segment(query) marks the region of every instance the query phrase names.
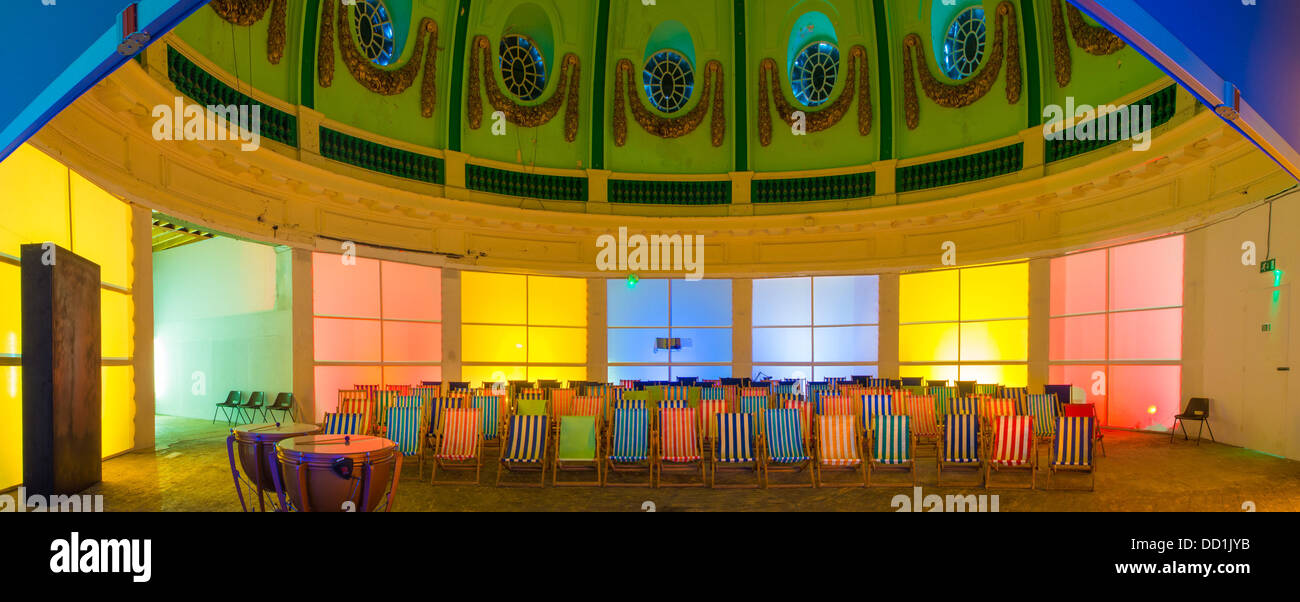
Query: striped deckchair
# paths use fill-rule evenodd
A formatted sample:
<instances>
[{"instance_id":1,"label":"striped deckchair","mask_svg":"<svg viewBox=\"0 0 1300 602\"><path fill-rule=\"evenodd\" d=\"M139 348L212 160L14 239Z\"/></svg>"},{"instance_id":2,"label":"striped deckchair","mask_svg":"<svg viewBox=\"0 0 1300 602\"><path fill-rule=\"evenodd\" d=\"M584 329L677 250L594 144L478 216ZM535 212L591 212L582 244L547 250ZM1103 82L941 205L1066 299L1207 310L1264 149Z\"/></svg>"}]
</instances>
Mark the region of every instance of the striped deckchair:
<instances>
[{"instance_id":1,"label":"striped deckchair","mask_svg":"<svg viewBox=\"0 0 1300 602\"><path fill-rule=\"evenodd\" d=\"M474 470L474 480L448 481L444 479L443 484L478 484L482 466L482 411L476 408L454 408L446 410L434 442L436 450L432 456L433 464L432 484L439 484L436 475L439 468L446 470Z\"/></svg>"},{"instance_id":2,"label":"striped deckchair","mask_svg":"<svg viewBox=\"0 0 1300 602\"><path fill-rule=\"evenodd\" d=\"M502 422L508 413L504 397L492 396L473 396L471 400L471 407L481 410L483 438L487 444L499 444L499 433L502 427Z\"/></svg>"},{"instance_id":3,"label":"striped deckchair","mask_svg":"<svg viewBox=\"0 0 1300 602\"><path fill-rule=\"evenodd\" d=\"M760 412L768 408L768 396L764 395L742 395L738 407L739 412L757 415Z\"/></svg>"},{"instance_id":4,"label":"striped deckchair","mask_svg":"<svg viewBox=\"0 0 1300 602\"><path fill-rule=\"evenodd\" d=\"M441 386L413 386L409 394L419 396L426 405L430 405L431 401L440 397Z\"/></svg>"},{"instance_id":5,"label":"striped deckchair","mask_svg":"<svg viewBox=\"0 0 1300 602\"><path fill-rule=\"evenodd\" d=\"M807 396L809 400L814 402L820 409L820 403L821 399L824 395L828 395L832 393L831 384L823 382L809 382L807 385Z\"/></svg>"},{"instance_id":6,"label":"striped deckchair","mask_svg":"<svg viewBox=\"0 0 1300 602\"><path fill-rule=\"evenodd\" d=\"M1001 416L993 420L993 442L985 464L985 489L992 488L991 475L993 471L1001 471L1028 470L1031 478L1028 486L1019 488L1034 488L1038 461L1037 447L1034 443L1033 434L1032 417L1024 416Z\"/></svg>"},{"instance_id":7,"label":"striped deckchair","mask_svg":"<svg viewBox=\"0 0 1300 602\"><path fill-rule=\"evenodd\" d=\"M650 405L646 398L649 396L642 392L631 392L625 398L606 405L607 413L605 420L605 424L612 424L614 415L618 410L625 409L632 409L649 410Z\"/></svg>"},{"instance_id":8,"label":"striped deckchair","mask_svg":"<svg viewBox=\"0 0 1300 602\"><path fill-rule=\"evenodd\" d=\"M711 448L716 436L716 421L714 416L721 413L726 413L729 411L727 399L702 399L699 410L700 432Z\"/></svg>"},{"instance_id":9,"label":"striped deckchair","mask_svg":"<svg viewBox=\"0 0 1300 602\"><path fill-rule=\"evenodd\" d=\"M917 440L918 444L933 445L937 448L940 431L937 420L936 403L932 397L926 396L903 396L904 413L912 418L911 425L914 434Z\"/></svg>"},{"instance_id":10,"label":"striped deckchair","mask_svg":"<svg viewBox=\"0 0 1300 602\"><path fill-rule=\"evenodd\" d=\"M879 415L874 417L872 426L868 431L867 447L868 451L867 486L916 486L917 476L914 455L915 442L910 427L910 416ZM888 483L872 484L872 476L875 472L888 470L902 471L911 473L911 483Z\"/></svg>"},{"instance_id":11,"label":"striped deckchair","mask_svg":"<svg viewBox=\"0 0 1300 602\"><path fill-rule=\"evenodd\" d=\"M682 385L673 385L664 387L662 400L667 401L678 401L689 402L692 396L692 390L697 387Z\"/></svg>"},{"instance_id":12,"label":"striped deckchair","mask_svg":"<svg viewBox=\"0 0 1300 602\"><path fill-rule=\"evenodd\" d=\"M578 389L550 389L550 402L552 410L562 405L569 405L578 395Z\"/></svg>"},{"instance_id":13,"label":"striped deckchair","mask_svg":"<svg viewBox=\"0 0 1300 602\"><path fill-rule=\"evenodd\" d=\"M371 396L375 403L375 423L372 432L381 436L386 432L386 428L388 413L389 409L396 406L399 395L398 391L386 390L379 390L372 393Z\"/></svg>"},{"instance_id":14,"label":"striped deckchair","mask_svg":"<svg viewBox=\"0 0 1300 602\"><path fill-rule=\"evenodd\" d=\"M659 443L654 465L659 487L702 487L706 485L706 478L702 452L702 439L694 411L688 407L660 407L659 414ZM697 469L699 473L700 482L663 482L663 472L693 474Z\"/></svg>"},{"instance_id":15,"label":"striped deckchair","mask_svg":"<svg viewBox=\"0 0 1300 602\"><path fill-rule=\"evenodd\" d=\"M593 416L567 416L560 418L555 455L553 461L553 486L601 486L602 478L601 438L599 432L598 418ZM562 471L595 471L596 481L559 481L558 474Z\"/></svg>"},{"instance_id":16,"label":"striped deckchair","mask_svg":"<svg viewBox=\"0 0 1300 602\"><path fill-rule=\"evenodd\" d=\"M422 468L424 457L424 447L425 435L422 431L426 422L424 416L424 406L418 402L418 397L410 396L416 402L407 404L400 404L390 408L388 413L386 438L396 443L399 451L405 456L418 456L418 478L422 478Z\"/></svg>"},{"instance_id":17,"label":"striped deckchair","mask_svg":"<svg viewBox=\"0 0 1300 602\"><path fill-rule=\"evenodd\" d=\"M527 389L520 389L516 395L516 399L546 399L547 397L546 389L534 388L529 388Z\"/></svg>"},{"instance_id":18,"label":"striped deckchair","mask_svg":"<svg viewBox=\"0 0 1300 602\"><path fill-rule=\"evenodd\" d=\"M340 390L338 404L336 408L336 414L362 414L362 420L359 434L368 435L373 432L374 416L374 402L370 398L370 393L362 390Z\"/></svg>"},{"instance_id":19,"label":"striped deckchair","mask_svg":"<svg viewBox=\"0 0 1300 602\"><path fill-rule=\"evenodd\" d=\"M515 415L529 416L536 415L551 416L553 405L545 399L521 399L516 402L513 413Z\"/></svg>"},{"instance_id":20,"label":"striped deckchair","mask_svg":"<svg viewBox=\"0 0 1300 602\"><path fill-rule=\"evenodd\" d=\"M937 411L941 414L950 413L949 408L955 399L957 399L956 390L954 387L940 386L932 386L927 389L927 394L935 398Z\"/></svg>"},{"instance_id":21,"label":"striped deckchair","mask_svg":"<svg viewBox=\"0 0 1300 602\"><path fill-rule=\"evenodd\" d=\"M464 407L463 400L459 397L441 397L435 399L428 405L429 409L428 413L429 419L427 431L427 437L431 440L434 438L440 426L440 422L447 410Z\"/></svg>"},{"instance_id":22,"label":"striped deckchair","mask_svg":"<svg viewBox=\"0 0 1300 602\"><path fill-rule=\"evenodd\" d=\"M1096 440L1094 433L1096 418L1089 416L1083 417L1060 417L1056 419L1054 427L1055 437L1050 451L1047 489L1051 489L1051 481L1054 474L1059 471L1069 471L1086 472L1091 476L1088 491L1095 491L1096 462Z\"/></svg>"},{"instance_id":23,"label":"striped deckchair","mask_svg":"<svg viewBox=\"0 0 1300 602\"><path fill-rule=\"evenodd\" d=\"M621 380L621 384L622 388L627 389L635 389L636 385L637 385L638 381L634 380Z\"/></svg>"},{"instance_id":24,"label":"striped deckchair","mask_svg":"<svg viewBox=\"0 0 1300 602\"><path fill-rule=\"evenodd\" d=\"M894 414L892 400L892 396L888 395L860 395L860 410L859 414L865 424L871 424L871 420L878 415L890 415Z\"/></svg>"},{"instance_id":25,"label":"striped deckchair","mask_svg":"<svg viewBox=\"0 0 1300 602\"><path fill-rule=\"evenodd\" d=\"M806 471L809 477L807 487L815 487L815 477L812 465L812 455L801 423L799 411L794 408L782 408L762 411L764 442L761 452L764 487L775 488L803 487L803 483L772 484L770 480L770 472L774 469L780 472L795 472Z\"/></svg>"},{"instance_id":26,"label":"striped deckchair","mask_svg":"<svg viewBox=\"0 0 1300 602\"><path fill-rule=\"evenodd\" d=\"M1055 396L1046 394L1037 394L1033 395L1027 395L1019 414L1034 417L1034 436L1040 442L1051 441L1055 435L1058 413L1058 405Z\"/></svg>"},{"instance_id":27,"label":"striped deckchair","mask_svg":"<svg viewBox=\"0 0 1300 602\"><path fill-rule=\"evenodd\" d=\"M403 384L386 384L383 390L395 392L402 396L406 396L411 394L412 386Z\"/></svg>"},{"instance_id":28,"label":"striped deckchair","mask_svg":"<svg viewBox=\"0 0 1300 602\"><path fill-rule=\"evenodd\" d=\"M979 401L979 415L982 422L982 426L987 430L991 427L992 420L999 416L1014 416L1019 414L1016 407L1016 401L1009 399L981 398Z\"/></svg>"},{"instance_id":29,"label":"striped deckchair","mask_svg":"<svg viewBox=\"0 0 1300 602\"><path fill-rule=\"evenodd\" d=\"M539 482L503 482L508 486L520 486L543 487L546 468L549 418L544 414L521 415L512 415L507 422L504 438L505 442L499 462L500 466L496 483L498 487L503 485L502 478L505 472L538 472Z\"/></svg>"},{"instance_id":30,"label":"striped deckchair","mask_svg":"<svg viewBox=\"0 0 1300 602\"><path fill-rule=\"evenodd\" d=\"M605 485L614 487L627 486L652 486L654 469L653 465L649 433L650 429L648 411L644 407L632 409L619 409L615 411L611 427L607 431L607 454L606 475L612 472L629 473L639 473L645 471L648 482L618 483L610 482L607 475Z\"/></svg>"},{"instance_id":31,"label":"striped deckchair","mask_svg":"<svg viewBox=\"0 0 1300 602\"><path fill-rule=\"evenodd\" d=\"M354 385L354 389L357 390L365 391L368 395L372 395L382 389L381 385L377 384L357 384L359 385Z\"/></svg>"},{"instance_id":32,"label":"striped deckchair","mask_svg":"<svg viewBox=\"0 0 1300 602\"><path fill-rule=\"evenodd\" d=\"M854 400L848 396L842 395L822 395L818 407L818 414L823 415L851 415L856 414L859 408L855 408Z\"/></svg>"},{"instance_id":33,"label":"striped deckchair","mask_svg":"<svg viewBox=\"0 0 1300 602\"><path fill-rule=\"evenodd\" d=\"M977 416L966 414L959 415L949 414L944 416L943 433L940 439L936 461L939 486L943 485L942 477L945 466L951 469L973 471L978 477L982 477L982 456L980 442L980 422ZM976 486L982 484L977 482L969 485Z\"/></svg>"},{"instance_id":34,"label":"striped deckchair","mask_svg":"<svg viewBox=\"0 0 1300 602\"><path fill-rule=\"evenodd\" d=\"M803 431L802 435L806 439L811 439L813 424L814 407L812 402L795 399L787 399L780 402L780 407L798 410L801 424Z\"/></svg>"},{"instance_id":35,"label":"striped deckchair","mask_svg":"<svg viewBox=\"0 0 1300 602\"><path fill-rule=\"evenodd\" d=\"M978 399L971 397L954 399L947 405L947 411L942 413L949 415L968 415L979 416L979 411L980 407Z\"/></svg>"},{"instance_id":36,"label":"striped deckchair","mask_svg":"<svg viewBox=\"0 0 1300 602\"><path fill-rule=\"evenodd\" d=\"M346 414L334 413L326 413L324 423L323 429L321 434L328 435L360 435L363 425L364 415L357 413Z\"/></svg>"},{"instance_id":37,"label":"striped deckchair","mask_svg":"<svg viewBox=\"0 0 1300 602\"><path fill-rule=\"evenodd\" d=\"M975 394L979 395L996 396L999 391L999 385L995 384L976 384L974 388Z\"/></svg>"},{"instance_id":38,"label":"striped deckchair","mask_svg":"<svg viewBox=\"0 0 1300 602\"><path fill-rule=\"evenodd\" d=\"M772 389L772 393L776 395L797 395L797 385L793 384L777 384Z\"/></svg>"},{"instance_id":39,"label":"striped deckchair","mask_svg":"<svg viewBox=\"0 0 1300 602\"><path fill-rule=\"evenodd\" d=\"M816 473L815 477L818 487L853 487L866 486L865 464L861 455L862 443L861 432L857 429L858 417L850 415L837 415L833 416L819 415L816 419L814 433L815 447L817 451ZM847 483L825 482L824 475L828 471L846 471L857 474L861 482L852 481Z\"/></svg>"},{"instance_id":40,"label":"striped deckchair","mask_svg":"<svg viewBox=\"0 0 1300 602\"><path fill-rule=\"evenodd\" d=\"M904 386L900 388L902 388L907 395L918 396L927 396L928 392L927 388L922 386Z\"/></svg>"},{"instance_id":41,"label":"striped deckchair","mask_svg":"<svg viewBox=\"0 0 1300 602\"><path fill-rule=\"evenodd\" d=\"M716 438L712 445L711 472L711 488L757 488L761 486L761 475L755 448L755 415L750 413L720 413L716 415ZM720 470L727 472L753 472L755 479L754 484L718 484L718 474Z\"/></svg>"},{"instance_id":42,"label":"striped deckchair","mask_svg":"<svg viewBox=\"0 0 1300 602\"><path fill-rule=\"evenodd\" d=\"M726 389L719 386L710 386L702 388L701 393L701 400L726 400Z\"/></svg>"},{"instance_id":43,"label":"striped deckchair","mask_svg":"<svg viewBox=\"0 0 1300 602\"><path fill-rule=\"evenodd\" d=\"M740 389L740 394L741 398L748 397L755 397L760 396L765 398L770 396L771 390L765 387L754 387L744 387Z\"/></svg>"},{"instance_id":44,"label":"striped deckchair","mask_svg":"<svg viewBox=\"0 0 1300 602\"><path fill-rule=\"evenodd\" d=\"M599 396L590 395L588 396L579 396L566 406L559 406L554 409L557 416L603 416L603 399Z\"/></svg>"},{"instance_id":45,"label":"striped deckchair","mask_svg":"<svg viewBox=\"0 0 1300 602\"><path fill-rule=\"evenodd\" d=\"M1029 391L1028 387L1001 387L1001 389L996 395L1002 398L1007 398L1016 400L1018 408L1023 408L1023 405L1029 395ZM1025 415L1022 409L1021 415Z\"/></svg>"}]
</instances>

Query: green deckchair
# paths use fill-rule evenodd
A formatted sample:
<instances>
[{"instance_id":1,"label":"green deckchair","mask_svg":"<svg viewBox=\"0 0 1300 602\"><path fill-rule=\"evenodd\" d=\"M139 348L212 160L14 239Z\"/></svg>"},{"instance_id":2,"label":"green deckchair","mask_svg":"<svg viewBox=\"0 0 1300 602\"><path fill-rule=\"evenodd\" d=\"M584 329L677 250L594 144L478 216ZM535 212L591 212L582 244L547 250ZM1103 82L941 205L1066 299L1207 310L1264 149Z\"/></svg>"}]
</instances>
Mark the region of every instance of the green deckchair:
<instances>
[{"instance_id":1,"label":"green deckchair","mask_svg":"<svg viewBox=\"0 0 1300 602\"><path fill-rule=\"evenodd\" d=\"M592 416L566 416L561 418L552 475L554 486L602 486L600 440L598 436L596 418ZM596 474L596 481L570 481L562 482L558 480L558 472L563 471L570 472L594 470Z\"/></svg>"}]
</instances>

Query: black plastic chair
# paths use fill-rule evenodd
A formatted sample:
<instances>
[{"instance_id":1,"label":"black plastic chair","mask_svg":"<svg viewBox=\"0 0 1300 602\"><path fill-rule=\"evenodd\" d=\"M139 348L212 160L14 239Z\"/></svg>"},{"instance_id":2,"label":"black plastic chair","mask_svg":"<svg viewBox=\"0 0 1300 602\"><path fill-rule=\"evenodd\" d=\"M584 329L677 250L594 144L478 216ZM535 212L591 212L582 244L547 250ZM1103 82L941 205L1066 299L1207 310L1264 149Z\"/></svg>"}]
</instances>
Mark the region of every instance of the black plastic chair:
<instances>
[{"instance_id":1,"label":"black plastic chair","mask_svg":"<svg viewBox=\"0 0 1300 602\"><path fill-rule=\"evenodd\" d=\"M1175 434L1174 430L1181 425L1185 440L1189 439L1185 426L1185 421L1199 421L1198 436L1196 440L1198 446L1201 439L1202 431L1208 427L1212 441L1217 443L1214 437L1212 429L1208 424L1209 412L1209 398L1193 397L1188 402L1183 412L1175 416L1175 422L1171 430L1171 444Z\"/></svg>"},{"instance_id":2,"label":"black plastic chair","mask_svg":"<svg viewBox=\"0 0 1300 602\"><path fill-rule=\"evenodd\" d=\"M225 412L228 425L231 424L232 418L238 410L242 403L242 393L239 391L230 391L225 401L221 402L215 404L214 415L212 422L214 425L217 413L223 411Z\"/></svg>"},{"instance_id":3,"label":"black plastic chair","mask_svg":"<svg viewBox=\"0 0 1300 602\"><path fill-rule=\"evenodd\" d=\"M260 411L264 420L266 420L264 405L265 403L265 393L260 391L256 391L251 393L247 401L239 406L240 413L248 418L248 423L252 423L252 418L256 416Z\"/></svg>"},{"instance_id":4,"label":"black plastic chair","mask_svg":"<svg viewBox=\"0 0 1300 602\"><path fill-rule=\"evenodd\" d=\"M288 422L287 419L296 417L295 397L293 393L281 392L277 396L273 404L266 407L266 412L273 420L275 416L275 412L281 412L281 419L276 422Z\"/></svg>"},{"instance_id":5,"label":"black plastic chair","mask_svg":"<svg viewBox=\"0 0 1300 602\"><path fill-rule=\"evenodd\" d=\"M921 377L902 377L900 380L900 387L915 386L924 386L924 379Z\"/></svg>"}]
</instances>

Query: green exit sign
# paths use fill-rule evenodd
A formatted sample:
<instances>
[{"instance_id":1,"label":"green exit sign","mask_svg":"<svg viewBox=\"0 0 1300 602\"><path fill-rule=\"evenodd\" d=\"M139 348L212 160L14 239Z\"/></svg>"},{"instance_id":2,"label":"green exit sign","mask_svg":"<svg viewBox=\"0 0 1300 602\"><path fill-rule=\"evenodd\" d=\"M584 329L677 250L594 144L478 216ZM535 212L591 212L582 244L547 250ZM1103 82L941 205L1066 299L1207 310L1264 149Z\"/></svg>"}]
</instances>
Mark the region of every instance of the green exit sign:
<instances>
[{"instance_id":1,"label":"green exit sign","mask_svg":"<svg viewBox=\"0 0 1300 602\"><path fill-rule=\"evenodd\" d=\"M1263 261L1260 265L1260 272L1265 273L1273 271L1276 269L1276 259L1268 259Z\"/></svg>"}]
</instances>

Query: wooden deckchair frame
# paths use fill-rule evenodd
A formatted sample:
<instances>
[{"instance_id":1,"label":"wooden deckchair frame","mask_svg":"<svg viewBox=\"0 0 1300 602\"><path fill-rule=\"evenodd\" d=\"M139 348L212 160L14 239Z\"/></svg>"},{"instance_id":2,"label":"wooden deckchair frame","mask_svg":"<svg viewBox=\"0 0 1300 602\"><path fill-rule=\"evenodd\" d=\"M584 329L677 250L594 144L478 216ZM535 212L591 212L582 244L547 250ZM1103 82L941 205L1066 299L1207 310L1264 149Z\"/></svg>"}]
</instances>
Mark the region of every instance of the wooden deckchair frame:
<instances>
[{"instance_id":1,"label":"wooden deckchair frame","mask_svg":"<svg viewBox=\"0 0 1300 602\"><path fill-rule=\"evenodd\" d=\"M431 485L480 484L484 445L483 432L480 418L476 425L478 436L475 442L475 451L474 458L470 460L453 460L439 458L440 447L446 426L446 419L448 412L444 412L439 420L439 425L434 440L434 450L431 479ZM447 471L466 471L473 469L475 475L474 480L445 480L441 483L437 481L436 474L439 467Z\"/></svg>"},{"instance_id":2,"label":"wooden deckchair frame","mask_svg":"<svg viewBox=\"0 0 1300 602\"><path fill-rule=\"evenodd\" d=\"M551 438L550 425L552 421L548 415L542 415L543 419L547 422L543 426L541 435L542 437L540 454L538 460L534 462L526 462L510 460L505 456L510 446L512 433L510 428L514 421L507 420L503 438L496 482L496 487L544 487L549 448L549 442ZM503 481L504 472L518 473L535 472L539 473L539 481L535 484L528 482L515 482Z\"/></svg>"},{"instance_id":3,"label":"wooden deckchair frame","mask_svg":"<svg viewBox=\"0 0 1300 602\"><path fill-rule=\"evenodd\" d=\"M691 421L696 426L695 449L696 460L683 462L667 461L663 456L664 444L662 439L663 435L662 429L657 432L658 444L656 448L657 452L654 456L654 474L651 479L659 487L675 488L704 487L708 484L703 452L703 436L699 427L699 409L694 409ZM674 483L674 482L665 483L662 478L665 470L670 473L683 474L693 473L697 468L699 472L699 482ZM662 416L659 424L662 428Z\"/></svg>"},{"instance_id":4,"label":"wooden deckchair frame","mask_svg":"<svg viewBox=\"0 0 1300 602\"><path fill-rule=\"evenodd\" d=\"M760 419L765 424L760 430L765 434L760 438L759 455L762 461L762 483L764 488L800 488L807 487L812 488L816 486L815 471L815 456L809 449L810 437L805 435L802 424L800 424L798 435L802 454L806 459L801 461L790 463L774 462L770 456L767 444L765 415L770 409L760 413ZM793 474L806 471L809 477L809 481L807 485L800 483L784 483L772 484L770 480L770 472L774 467L778 473L789 473ZM802 414L796 408L795 414L801 422Z\"/></svg>"},{"instance_id":5,"label":"wooden deckchair frame","mask_svg":"<svg viewBox=\"0 0 1300 602\"><path fill-rule=\"evenodd\" d=\"M814 466L816 486L820 488L824 487L835 488L867 487L866 464L863 454L865 441L862 435L862 430L857 428L858 417L850 416L853 435L857 448L857 457L858 463L854 465L838 465L826 464L822 454L820 443L820 420L813 419L813 448L816 454ZM824 473L828 470L832 472L839 472L858 473L861 482L825 482Z\"/></svg>"}]
</instances>

